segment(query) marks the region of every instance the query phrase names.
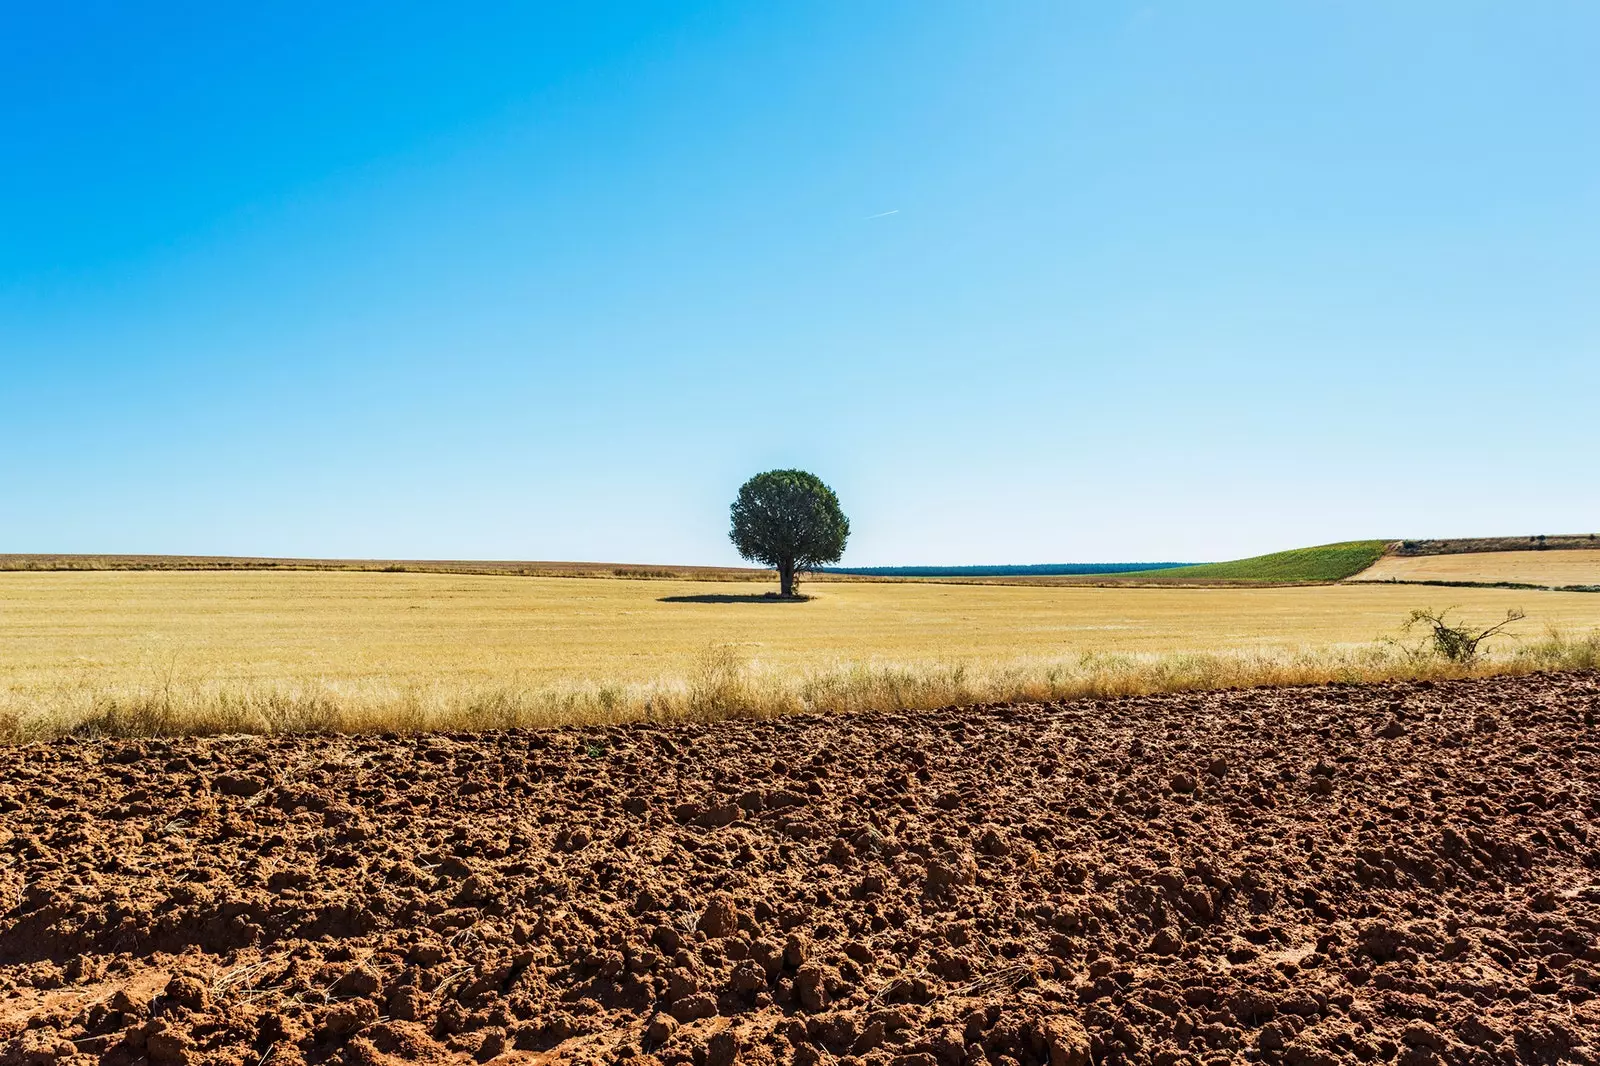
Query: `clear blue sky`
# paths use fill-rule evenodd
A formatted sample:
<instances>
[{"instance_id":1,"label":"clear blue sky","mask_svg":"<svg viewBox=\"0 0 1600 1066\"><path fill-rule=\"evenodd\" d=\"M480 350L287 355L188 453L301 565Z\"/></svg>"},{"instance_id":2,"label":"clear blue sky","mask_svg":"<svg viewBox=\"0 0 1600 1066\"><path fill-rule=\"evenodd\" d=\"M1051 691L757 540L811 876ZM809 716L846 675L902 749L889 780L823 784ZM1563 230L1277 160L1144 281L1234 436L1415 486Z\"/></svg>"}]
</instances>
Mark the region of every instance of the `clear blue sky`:
<instances>
[{"instance_id":1,"label":"clear blue sky","mask_svg":"<svg viewBox=\"0 0 1600 1066\"><path fill-rule=\"evenodd\" d=\"M1355 537L1595 531L1600 520L1600 4L1566 1L807 3L645 4L12 4L0 16L0 550L733 562L725 509L745 475L780 464L812 468L838 489L856 529L846 561L863 564L1207 559Z\"/></svg>"}]
</instances>

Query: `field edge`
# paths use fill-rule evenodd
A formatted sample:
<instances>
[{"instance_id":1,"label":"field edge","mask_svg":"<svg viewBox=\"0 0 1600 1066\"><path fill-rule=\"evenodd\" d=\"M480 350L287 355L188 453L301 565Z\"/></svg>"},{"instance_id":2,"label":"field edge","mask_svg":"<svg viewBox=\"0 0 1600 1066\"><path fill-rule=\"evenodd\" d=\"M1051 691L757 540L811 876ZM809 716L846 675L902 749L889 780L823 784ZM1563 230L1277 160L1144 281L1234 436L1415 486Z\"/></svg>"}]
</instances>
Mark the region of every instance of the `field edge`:
<instances>
[{"instance_id":1,"label":"field edge","mask_svg":"<svg viewBox=\"0 0 1600 1066\"><path fill-rule=\"evenodd\" d=\"M754 670L729 647L710 647L689 676L627 685L594 683L522 688L501 683L403 688L360 698L312 684L210 685L162 684L83 693L81 704L40 714L11 703L0 706L0 744L22 744L68 737L84 739L243 735L464 733L517 728L692 723L786 718L794 716L937 711L957 707L1322 685L1432 681L1600 670L1599 629L1582 635L1554 632L1463 664L1434 656L1425 641L1254 652L1083 654L1072 658L1023 660L1007 663L848 663L798 676Z\"/></svg>"}]
</instances>

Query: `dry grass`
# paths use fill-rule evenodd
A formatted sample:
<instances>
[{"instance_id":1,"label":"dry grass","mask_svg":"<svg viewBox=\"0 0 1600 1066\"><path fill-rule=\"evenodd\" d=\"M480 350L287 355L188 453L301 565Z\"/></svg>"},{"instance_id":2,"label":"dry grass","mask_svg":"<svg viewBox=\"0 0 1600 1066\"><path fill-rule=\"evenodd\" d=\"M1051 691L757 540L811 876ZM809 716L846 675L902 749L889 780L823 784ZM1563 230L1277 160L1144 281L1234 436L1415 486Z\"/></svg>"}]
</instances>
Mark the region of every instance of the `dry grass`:
<instances>
[{"instance_id":1,"label":"dry grass","mask_svg":"<svg viewBox=\"0 0 1600 1066\"><path fill-rule=\"evenodd\" d=\"M1429 604L1421 589L1387 585L1254 589L1105 589L834 582L805 604L745 600L700 582L520 578L374 573L85 573L0 573L0 733L15 739L70 733L148 734L461 728L944 706L959 703L1423 675L1452 676L1461 672L1386 642L1413 607ZM1531 617L1478 668L1479 672L1593 666L1600 655L1597 639L1540 637L1547 629L1586 634L1600 627L1600 596L1464 588L1431 605L1458 604L1465 617L1493 619L1520 605Z\"/></svg>"},{"instance_id":2,"label":"dry grass","mask_svg":"<svg viewBox=\"0 0 1600 1066\"><path fill-rule=\"evenodd\" d=\"M1555 551L1506 551L1418 556L1387 556L1351 580L1357 581L1395 581L1506 582L1556 587L1567 586L1600 586L1600 549L1571 549Z\"/></svg>"}]
</instances>

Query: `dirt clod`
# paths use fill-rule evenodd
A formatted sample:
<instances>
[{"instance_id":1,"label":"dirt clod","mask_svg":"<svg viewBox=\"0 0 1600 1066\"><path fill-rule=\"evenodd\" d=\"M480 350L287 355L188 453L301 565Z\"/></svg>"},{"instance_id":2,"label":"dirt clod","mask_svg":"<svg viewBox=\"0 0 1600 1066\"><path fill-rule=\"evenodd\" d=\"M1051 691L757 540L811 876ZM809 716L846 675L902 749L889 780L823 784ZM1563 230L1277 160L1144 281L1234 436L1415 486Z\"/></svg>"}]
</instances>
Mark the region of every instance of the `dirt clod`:
<instances>
[{"instance_id":1,"label":"dirt clod","mask_svg":"<svg viewBox=\"0 0 1600 1066\"><path fill-rule=\"evenodd\" d=\"M1255 1061L1263 1065L1600 1063L1600 748L1584 717L1600 702L1600 678L1570 674L1473 681L1246 691L762 722L404 737L310 737L66 741L0 750L0 1062L62 1066L569 1063L706 1066L856 1063L865 1066L1117 1066Z\"/></svg>"},{"instance_id":2,"label":"dirt clod","mask_svg":"<svg viewBox=\"0 0 1600 1066\"><path fill-rule=\"evenodd\" d=\"M1049 1066L1090 1066L1092 1048L1089 1035L1080 1023L1068 1017L1054 1017L1045 1021L1042 1028L1047 1049Z\"/></svg>"},{"instance_id":3,"label":"dirt clod","mask_svg":"<svg viewBox=\"0 0 1600 1066\"><path fill-rule=\"evenodd\" d=\"M732 898L725 895L720 895L709 902L698 923L698 929L714 940L729 937L738 932L738 910Z\"/></svg>"}]
</instances>

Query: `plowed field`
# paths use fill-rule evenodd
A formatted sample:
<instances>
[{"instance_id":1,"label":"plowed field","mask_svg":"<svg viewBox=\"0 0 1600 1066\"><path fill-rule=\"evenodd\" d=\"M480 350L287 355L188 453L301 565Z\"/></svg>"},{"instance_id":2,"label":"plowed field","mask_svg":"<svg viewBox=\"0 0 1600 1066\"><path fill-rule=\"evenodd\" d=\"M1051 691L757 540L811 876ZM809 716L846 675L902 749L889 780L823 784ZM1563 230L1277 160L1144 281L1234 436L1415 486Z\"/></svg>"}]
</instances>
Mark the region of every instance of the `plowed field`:
<instances>
[{"instance_id":1,"label":"plowed field","mask_svg":"<svg viewBox=\"0 0 1600 1066\"><path fill-rule=\"evenodd\" d=\"M0 1062L33 1064L507 1062L1002 1064L1454 1062L1600 1062L1600 677L1572 676L1235 692L873 716L406 737L351 736L54 743L0 750Z\"/></svg>"}]
</instances>

